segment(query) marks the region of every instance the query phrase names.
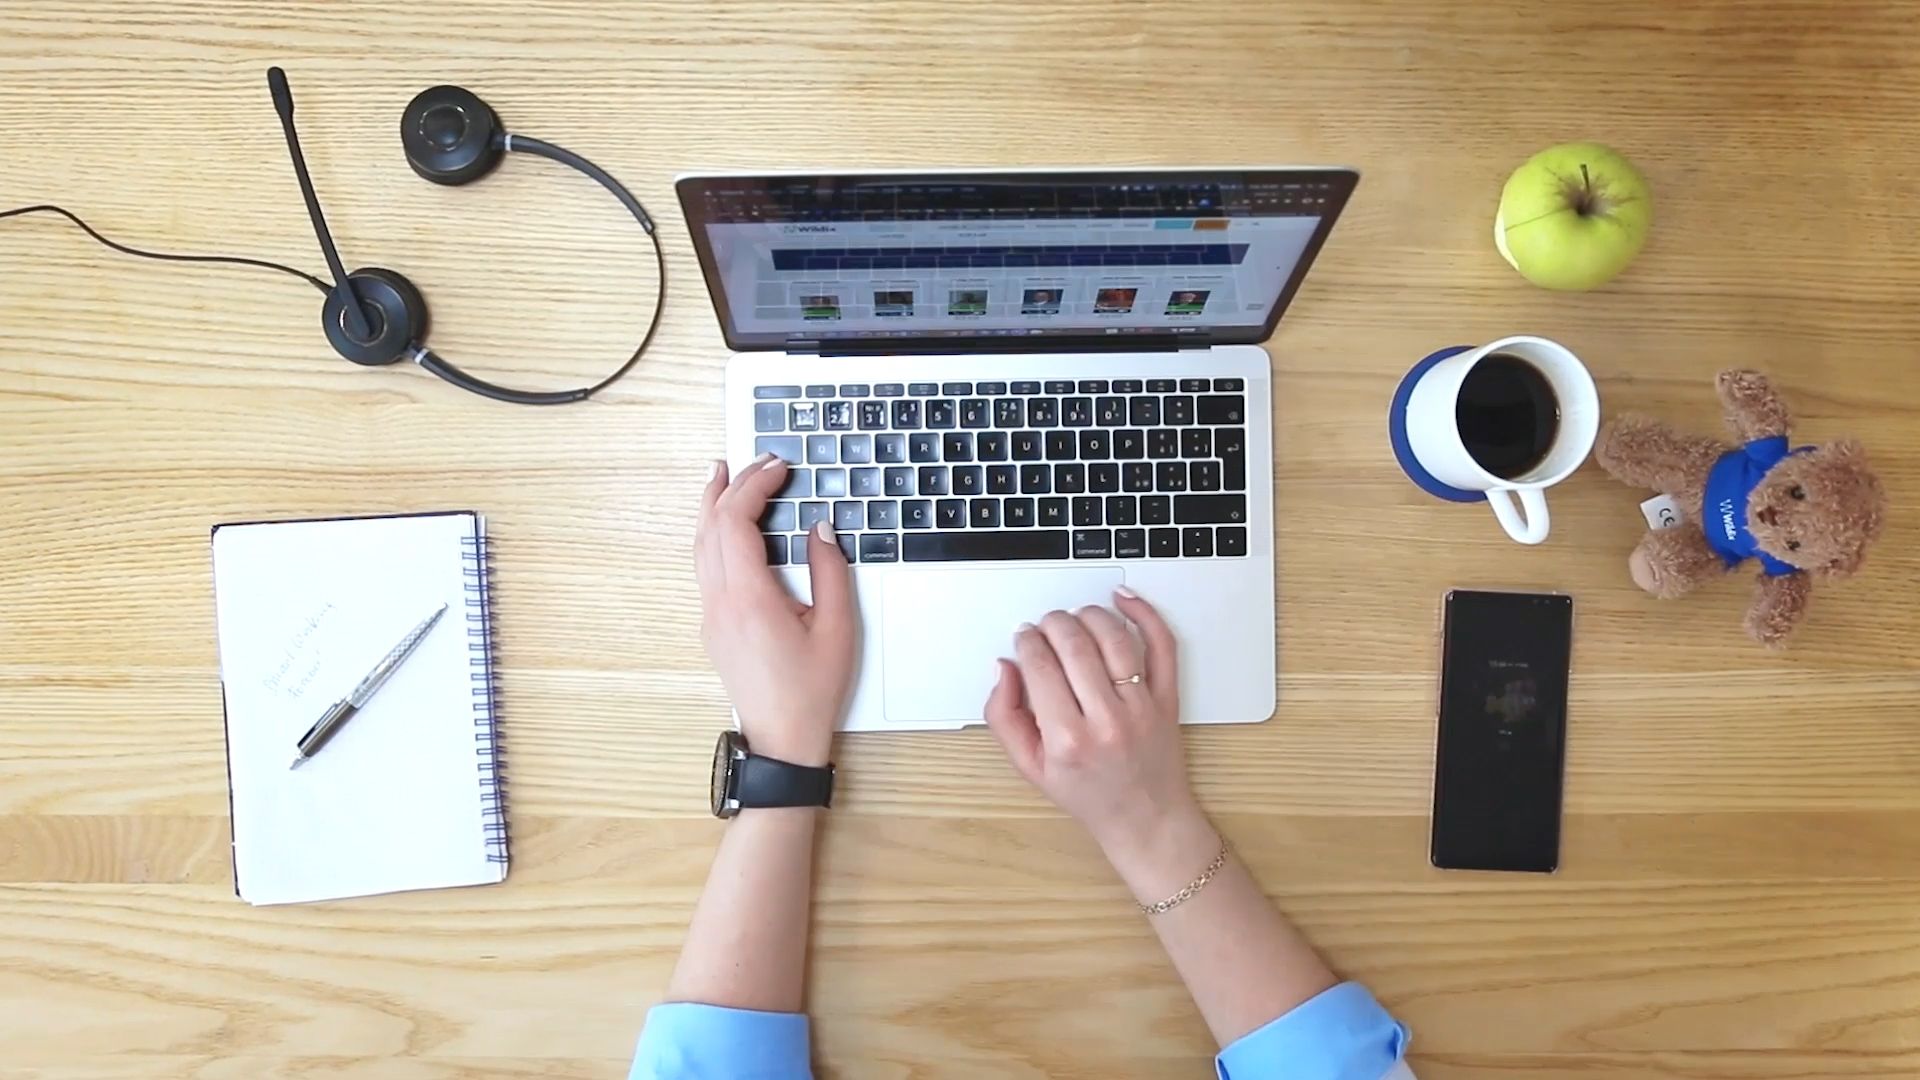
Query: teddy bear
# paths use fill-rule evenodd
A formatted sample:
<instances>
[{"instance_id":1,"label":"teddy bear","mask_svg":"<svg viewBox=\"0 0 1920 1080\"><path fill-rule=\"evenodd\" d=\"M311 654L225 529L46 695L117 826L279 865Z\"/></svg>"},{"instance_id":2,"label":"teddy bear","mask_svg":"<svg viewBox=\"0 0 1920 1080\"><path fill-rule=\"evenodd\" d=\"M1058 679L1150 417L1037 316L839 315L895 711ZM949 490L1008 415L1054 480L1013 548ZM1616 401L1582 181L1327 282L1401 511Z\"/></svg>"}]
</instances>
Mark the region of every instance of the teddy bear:
<instances>
[{"instance_id":1,"label":"teddy bear","mask_svg":"<svg viewBox=\"0 0 1920 1080\"><path fill-rule=\"evenodd\" d=\"M1815 578L1842 579L1860 570L1867 549L1882 531L1887 498L1858 441L1843 439L1815 446L1788 448L1789 409L1762 374L1746 369L1721 372L1715 382L1725 418L1739 445L1680 431L1643 416L1623 415L1604 427L1594 454L1602 468L1621 482L1662 492L1677 501L1691 518L1675 527L1648 531L1628 559L1632 581L1656 597L1675 598L1754 559L1759 571L1745 622L1747 633L1766 646L1780 648L1806 611Z\"/></svg>"}]
</instances>

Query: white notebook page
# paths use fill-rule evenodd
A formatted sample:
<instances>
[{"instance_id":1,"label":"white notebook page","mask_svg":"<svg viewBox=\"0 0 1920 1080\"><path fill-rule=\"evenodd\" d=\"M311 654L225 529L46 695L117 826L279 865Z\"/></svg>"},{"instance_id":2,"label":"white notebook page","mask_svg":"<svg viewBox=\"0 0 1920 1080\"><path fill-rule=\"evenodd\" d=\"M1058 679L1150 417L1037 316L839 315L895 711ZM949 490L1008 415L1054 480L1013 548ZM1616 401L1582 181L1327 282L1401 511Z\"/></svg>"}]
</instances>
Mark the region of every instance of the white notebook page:
<instances>
[{"instance_id":1,"label":"white notebook page","mask_svg":"<svg viewBox=\"0 0 1920 1080\"><path fill-rule=\"evenodd\" d=\"M213 533L213 556L219 644L226 713L236 884L242 898L254 904L275 904L501 881L507 866L489 860L469 627L479 628L480 601L467 590L468 542L484 527L474 514L223 526ZM297 740L330 705L346 695L394 645L443 602L449 609L375 696L307 763L291 771Z\"/></svg>"}]
</instances>

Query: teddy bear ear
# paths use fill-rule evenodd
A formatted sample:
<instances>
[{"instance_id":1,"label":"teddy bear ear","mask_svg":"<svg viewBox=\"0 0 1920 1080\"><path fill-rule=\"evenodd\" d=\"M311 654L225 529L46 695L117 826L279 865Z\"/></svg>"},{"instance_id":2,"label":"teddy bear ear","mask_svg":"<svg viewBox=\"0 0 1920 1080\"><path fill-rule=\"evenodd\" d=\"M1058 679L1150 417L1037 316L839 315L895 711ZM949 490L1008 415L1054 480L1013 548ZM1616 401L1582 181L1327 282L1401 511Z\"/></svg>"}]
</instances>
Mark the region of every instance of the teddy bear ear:
<instances>
[{"instance_id":1,"label":"teddy bear ear","mask_svg":"<svg viewBox=\"0 0 1920 1080\"><path fill-rule=\"evenodd\" d=\"M1828 444L1828 449L1834 458L1856 464L1864 463L1866 453L1863 445L1859 440L1852 438L1840 438Z\"/></svg>"},{"instance_id":2,"label":"teddy bear ear","mask_svg":"<svg viewBox=\"0 0 1920 1080\"><path fill-rule=\"evenodd\" d=\"M1857 572L1863 566L1865 555L1865 546L1861 545L1829 561L1819 568L1824 576L1834 578L1844 578Z\"/></svg>"}]
</instances>

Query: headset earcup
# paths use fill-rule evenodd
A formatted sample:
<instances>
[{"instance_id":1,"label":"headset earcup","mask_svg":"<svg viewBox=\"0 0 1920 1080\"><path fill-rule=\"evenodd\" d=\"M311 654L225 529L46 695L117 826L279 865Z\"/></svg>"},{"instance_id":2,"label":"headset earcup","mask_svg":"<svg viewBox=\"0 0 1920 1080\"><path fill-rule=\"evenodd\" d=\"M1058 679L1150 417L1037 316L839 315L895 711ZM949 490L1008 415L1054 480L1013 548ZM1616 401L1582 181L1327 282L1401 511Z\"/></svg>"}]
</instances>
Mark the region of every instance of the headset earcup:
<instances>
[{"instance_id":1,"label":"headset earcup","mask_svg":"<svg viewBox=\"0 0 1920 1080\"><path fill-rule=\"evenodd\" d=\"M323 306L323 329L329 342L338 354L354 363L371 366L385 365L403 358L414 344L424 338L428 328L428 311L422 294L408 279L394 271L378 268L363 268L349 274L349 280L370 322L371 337L363 341L347 330L344 308L337 293L330 292Z\"/></svg>"},{"instance_id":2,"label":"headset earcup","mask_svg":"<svg viewBox=\"0 0 1920 1080\"><path fill-rule=\"evenodd\" d=\"M495 168L505 153L501 126L496 113L476 95L460 87L444 85L429 88L414 97L403 112L400 137L410 167L423 178L442 185L460 185L480 178Z\"/></svg>"}]
</instances>

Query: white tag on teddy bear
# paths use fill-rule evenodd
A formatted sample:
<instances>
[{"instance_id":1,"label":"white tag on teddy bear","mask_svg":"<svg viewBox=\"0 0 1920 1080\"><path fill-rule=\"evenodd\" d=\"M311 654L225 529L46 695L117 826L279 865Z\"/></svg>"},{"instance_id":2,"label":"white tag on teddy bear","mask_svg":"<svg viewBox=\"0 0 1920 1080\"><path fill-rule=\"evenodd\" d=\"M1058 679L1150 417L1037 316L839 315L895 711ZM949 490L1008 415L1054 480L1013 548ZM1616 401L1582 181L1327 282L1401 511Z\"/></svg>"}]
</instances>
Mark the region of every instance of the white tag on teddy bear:
<instances>
[{"instance_id":1,"label":"white tag on teddy bear","mask_svg":"<svg viewBox=\"0 0 1920 1080\"><path fill-rule=\"evenodd\" d=\"M1676 500L1665 494L1660 494L1644 501L1640 506L1650 528L1656 530L1670 529L1679 526L1684 520L1684 514Z\"/></svg>"}]
</instances>

